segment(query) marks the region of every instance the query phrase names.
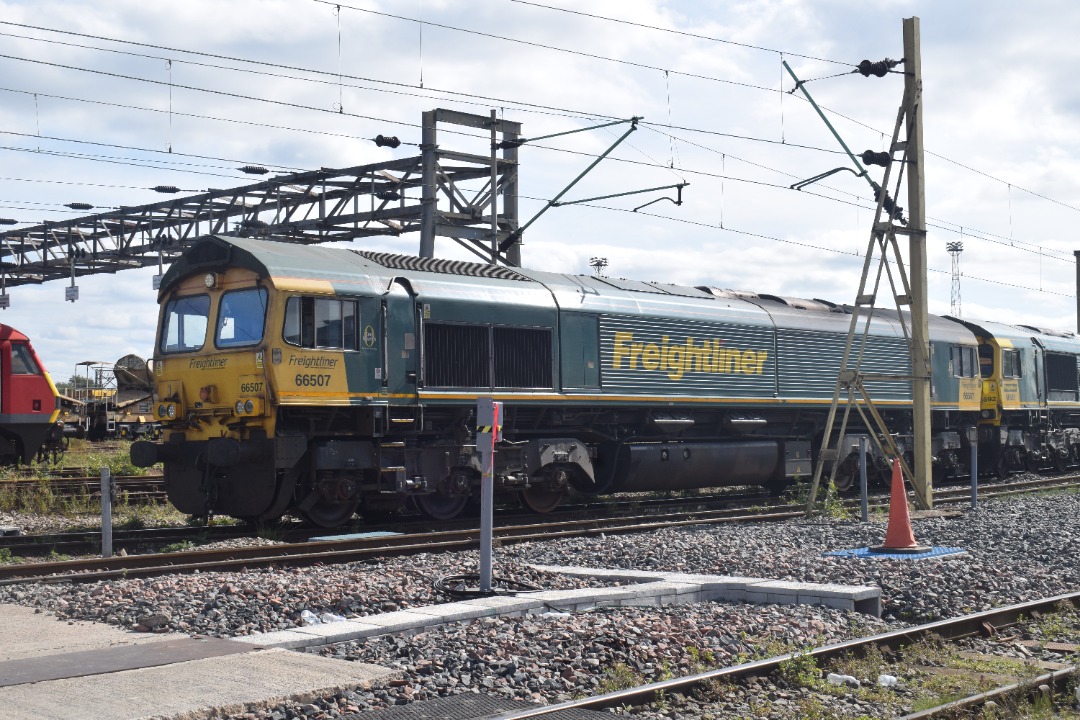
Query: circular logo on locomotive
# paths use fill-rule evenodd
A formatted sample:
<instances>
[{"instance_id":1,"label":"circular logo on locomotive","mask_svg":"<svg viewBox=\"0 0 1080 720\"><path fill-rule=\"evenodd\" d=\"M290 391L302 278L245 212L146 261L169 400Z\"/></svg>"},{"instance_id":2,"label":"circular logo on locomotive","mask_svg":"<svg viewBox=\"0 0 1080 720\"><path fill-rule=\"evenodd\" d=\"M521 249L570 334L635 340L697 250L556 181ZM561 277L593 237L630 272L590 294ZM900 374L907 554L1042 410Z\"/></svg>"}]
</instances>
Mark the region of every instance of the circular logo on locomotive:
<instances>
[{"instance_id":1,"label":"circular logo on locomotive","mask_svg":"<svg viewBox=\"0 0 1080 720\"><path fill-rule=\"evenodd\" d=\"M363 335L363 343L366 348L372 348L375 346L376 340L375 332L372 326L369 325L364 328Z\"/></svg>"}]
</instances>

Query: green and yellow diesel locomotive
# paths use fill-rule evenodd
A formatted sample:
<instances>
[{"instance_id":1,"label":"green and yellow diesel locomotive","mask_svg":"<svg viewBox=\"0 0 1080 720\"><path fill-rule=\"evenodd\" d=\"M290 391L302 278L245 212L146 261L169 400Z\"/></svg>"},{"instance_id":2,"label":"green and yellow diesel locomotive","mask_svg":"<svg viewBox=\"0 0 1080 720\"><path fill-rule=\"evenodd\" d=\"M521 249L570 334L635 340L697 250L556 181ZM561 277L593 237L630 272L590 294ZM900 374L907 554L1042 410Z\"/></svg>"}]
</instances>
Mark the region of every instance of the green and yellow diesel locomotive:
<instances>
[{"instance_id":1,"label":"green and yellow diesel locomotive","mask_svg":"<svg viewBox=\"0 0 1080 720\"><path fill-rule=\"evenodd\" d=\"M555 508L569 490L590 494L758 484L779 492L789 481L812 474L811 449L819 443L851 317L844 308L831 303L613 278L558 274L481 264L244 238L206 237L193 244L165 275L160 287L161 312L153 365L155 419L164 427L160 442L135 442L131 459L140 466L163 462L169 499L179 510L196 515L222 514L257 521L297 512L320 526L336 526L360 512L393 509L411 500L433 519L459 514L479 485L480 467L475 445L475 409L478 396L492 396L505 404L503 438L495 454L496 487L541 512ZM962 470L967 429L980 421L979 343L971 329L950 319L931 317L934 460L941 473ZM904 334L895 312L878 311L869 322L865 373L910 374ZM870 390L902 444L911 427L910 385L880 382ZM856 447L860 431L851 431L843 447ZM858 470L846 462L848 480Z\"/></svg>"}]
</instances>

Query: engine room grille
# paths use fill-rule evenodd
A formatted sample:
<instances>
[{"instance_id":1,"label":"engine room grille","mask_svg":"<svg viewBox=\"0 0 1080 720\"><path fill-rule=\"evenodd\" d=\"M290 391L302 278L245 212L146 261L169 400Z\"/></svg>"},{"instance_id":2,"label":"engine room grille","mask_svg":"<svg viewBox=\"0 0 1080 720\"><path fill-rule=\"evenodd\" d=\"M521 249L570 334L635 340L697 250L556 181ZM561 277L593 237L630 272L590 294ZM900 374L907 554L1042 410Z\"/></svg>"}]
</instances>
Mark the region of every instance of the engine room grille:
<instances>
[{"instance_id":1,"label":"engine room grille","mask_svg":"<svg viewBox=\"0 0 1080 720\"><path fill-rule=\"evenodd\" d=\"M548 329L501 327L493 327L494 351L494 387L507 388L552 388L552 331Z\"/></svg>"},{"instance_id":2,"label":"engine room grille","mask_svg":"<svg viewBox=\"0 0 1080 720\"><path fill-rule=\"evenodd\" d=\"M424 356L425 384L435 387L467 387L471 388L490 387L489 354L488 348L489 328L485 326L440 324L428 323L424 326Z\"/></svg>"},{"instance_id":3,"label":"engine room grille","mask_svg":"<svg viewBox=\"0 0 1080 720\"><path fill-rule=\"evenodd\" d=\"M428 387L553 389L552 334L551 328L535 328L439 323L424 323L424 382Z\"/></svg>"}]
</instances>

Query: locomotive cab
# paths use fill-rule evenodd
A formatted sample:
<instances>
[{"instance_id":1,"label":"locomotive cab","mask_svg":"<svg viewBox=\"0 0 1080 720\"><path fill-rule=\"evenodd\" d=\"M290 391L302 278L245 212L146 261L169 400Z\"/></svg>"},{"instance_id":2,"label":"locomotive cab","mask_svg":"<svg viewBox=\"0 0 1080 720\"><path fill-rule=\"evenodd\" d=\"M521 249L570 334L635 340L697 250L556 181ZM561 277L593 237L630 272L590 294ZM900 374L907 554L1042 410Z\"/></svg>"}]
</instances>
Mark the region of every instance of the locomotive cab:
<instances>
[{"instance_id":1,"label":"locomotive cab","mask_svg":"<svg viewBox=\"0 0 1080 720\"><path fill-rule=\"evenodd\" d=\"M154 358L154 417L163 427L162 442L140 441L132 444L132 462L143 467L163 461L168 498L179 510L199 517L219 513L254 521L276 518L293 509L320 525L339 525L351 516L360 498L360 488L376 465L371 440L356 440L357 433L372 437L385 415L373 402L365 411L336 414L334 408L346 408L387 395L391 380L383 371L382 302L369 291L374 284L363 282L340 293L331 283L304 278L303 263L294 262L293 255L299 248L281 242L281 253L254 257L232 241L205 239L169 269L161 284L161 312ZM316 268L325 277L328 264ZM348 429L339 423L348 415Z\"/></svg>"},{"instance_id":2,"label":"locomotive cab","mask_svg":"<svg viewBox=\"0 0 1080 720\"><path fill-rule=\"evenodd\" d=\"M62 438L62 425L57 422L60 412L60 397L53 382L32 347L27 336L6 325L0 325L0 463L9 464L32 461L41 448L51 446L59 449Z\"/></svg>"}]
</instances>

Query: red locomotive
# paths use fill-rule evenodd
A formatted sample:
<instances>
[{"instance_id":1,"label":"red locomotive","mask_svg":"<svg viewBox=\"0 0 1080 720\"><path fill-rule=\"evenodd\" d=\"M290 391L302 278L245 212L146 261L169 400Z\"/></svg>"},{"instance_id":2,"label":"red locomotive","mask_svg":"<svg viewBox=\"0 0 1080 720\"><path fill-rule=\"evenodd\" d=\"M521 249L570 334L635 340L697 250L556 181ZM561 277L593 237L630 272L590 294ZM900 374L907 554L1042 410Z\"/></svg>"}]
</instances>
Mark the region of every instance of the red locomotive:
<instances>
[{"instance_id":1,"label":"red locomotive","mask_svg":"<svg viewBox=\"0 0 1080 720\"><path fill-rule=\"evenodd\" d=\"M63 424L58 422L60 407L57 389L33 349L27 336L9 326L0 324L0 465L32 461L38 454L59 451L63 438Z\"/></svg>"}]
</instances>

